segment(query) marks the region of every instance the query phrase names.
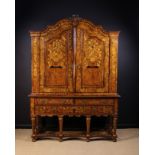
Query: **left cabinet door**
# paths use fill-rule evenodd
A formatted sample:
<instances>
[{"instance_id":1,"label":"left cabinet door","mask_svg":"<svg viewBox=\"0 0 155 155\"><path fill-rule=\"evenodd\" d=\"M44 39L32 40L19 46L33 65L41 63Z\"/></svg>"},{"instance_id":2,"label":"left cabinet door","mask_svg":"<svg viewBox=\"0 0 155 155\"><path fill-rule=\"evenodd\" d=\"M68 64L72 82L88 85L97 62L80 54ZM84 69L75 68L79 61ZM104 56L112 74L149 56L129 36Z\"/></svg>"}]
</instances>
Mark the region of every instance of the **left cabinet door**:
<instances>
[{"instance_id":1,"label":"left cabinet door","mask_svg":"<svg viewBox=\"0 0 155 155\"><path fill-rule=\"evenodd\" d=\"M50 30L46 33L47 34L40 37L40 92L60 93L68 93L73 91L73 89L72 84L73 86L72 77L72 66L73 62L72 49L72 29L70 28L65 30L60 28L58 29L54 28Z\"/></svg>"}]
</instances>

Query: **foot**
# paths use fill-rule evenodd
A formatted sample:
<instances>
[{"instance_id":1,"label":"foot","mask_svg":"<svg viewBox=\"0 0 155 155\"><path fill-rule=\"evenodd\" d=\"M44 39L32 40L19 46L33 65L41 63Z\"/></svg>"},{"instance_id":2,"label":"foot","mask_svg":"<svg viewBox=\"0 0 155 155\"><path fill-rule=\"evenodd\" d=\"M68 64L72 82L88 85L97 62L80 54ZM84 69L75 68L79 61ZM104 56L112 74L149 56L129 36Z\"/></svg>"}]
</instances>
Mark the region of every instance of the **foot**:
<instances>
[{"instance_id":1,"label":"foot","mask_svg":"<svg viewBox=\"0 0 155 155\"><path fill-rule=\"evenodd\" d=\"M32 137L32 142L36 142L38 140L34 137Z\"/></svg>"},{"instance_id":2,"label":"foot","mask_svg":"<svg viewBox=\"0 0 155 155\"><path fill-rule=\"evenodd\" d=\"M113 136L113 142L117 142L117 135L115 136Z\"/></svg>"}]
</instances>

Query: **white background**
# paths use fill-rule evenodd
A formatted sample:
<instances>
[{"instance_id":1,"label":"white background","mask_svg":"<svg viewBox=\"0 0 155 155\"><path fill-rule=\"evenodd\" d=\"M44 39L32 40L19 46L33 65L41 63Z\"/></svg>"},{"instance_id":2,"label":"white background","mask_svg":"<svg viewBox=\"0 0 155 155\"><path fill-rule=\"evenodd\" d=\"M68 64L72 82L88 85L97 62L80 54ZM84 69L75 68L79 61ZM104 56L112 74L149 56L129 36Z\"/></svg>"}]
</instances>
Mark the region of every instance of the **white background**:
<instances>
[{"instance_id":1,"label":"white background","mask_svg":"<svg viewBox=\"0 0 155 155\"><path fill-rule=\"evenodd\" d=\"M14 0L0 0L0 155L14 155L15 153L15 101L15 4Z\"/></svg>"},{"instance_id":2,"label":"white background","mask_svg":"<svg viewBox=\"0 0 155 155\"><path fill-rule=\"evenodd\" d=\"M139 87L140 93L140 155L146 155L146 154L150 155L155 154L155 0L140 0L140 53L140 89ZM15 4L14 0L1 0L0 3L0 155L15 155Z\"/></svg>"}]
</instances>

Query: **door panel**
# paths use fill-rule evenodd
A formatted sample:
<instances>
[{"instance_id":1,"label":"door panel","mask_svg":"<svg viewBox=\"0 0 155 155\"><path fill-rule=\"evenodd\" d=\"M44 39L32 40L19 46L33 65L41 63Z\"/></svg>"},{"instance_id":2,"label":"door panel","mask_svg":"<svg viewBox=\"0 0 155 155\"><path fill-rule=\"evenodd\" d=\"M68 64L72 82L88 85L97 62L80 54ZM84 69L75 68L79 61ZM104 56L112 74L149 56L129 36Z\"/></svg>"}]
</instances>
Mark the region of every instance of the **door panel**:
<instances>
[{"instance_id":1,"label":"door panel","mask_svg":"<svg viewBox=\"0 0 155 155\"><path fill-rule=\"evenodd\" d=\"M44 37L41 45L44 48L41 48L41 55L42 53L41 60L41 71L40 87L41 91L46 92L62 92L66 93L68 92L72 92L72 62L73 64L72 57L72 33L71 29L69 30L63 31L50 38L46 39L46 37Z\"/></svg>"},{"instance_id":2,"label":"door panel","mask_svg":"<svg viewBox=\"0 0 155 155\"><path fill-rule=\"evenodd\" d=\"M77 65L76 72L76 91L79 92L108 92L108 86L109 66L109 41L108 37L106 37L101 33L96 35L96 31L92 29L90 29L79 23L79 25L77 28L77 42L76 61L76 67Z\"/></svg>"},{"instance_id":3,"label":"door panel","mask_svg":"<svg viewBox=\"0 0 155 155\"><path fill-rule=\"evenodd\" d=\"M66 38L66 34L64 32L59 38L55 38L52 40L48 41L46 45L45 66L45 86L49 86L54 87L54 86L67 87L67 75L68 65L67 60L68 56L67 56L68 54Z\"/></svg>"},{"instance_id":4,"label":"door panel","mask_svg":"<svg viewBox=\"0 0 155 155\"><path fill-rule=\"evenodd\" d=\"M63 24L58 24L54 27L50 27L47 31L41 35L40 40L40 85L40 92L63 93L75 92L79 93L83 92L88 93L97 93L99 92L104 93L108 92L109 66L109 36L105 33L98 29L99 28L91 24L84 21L80 21L73 29L73 24L67 21L67 25Z\"/></svg>"}]
</instances>

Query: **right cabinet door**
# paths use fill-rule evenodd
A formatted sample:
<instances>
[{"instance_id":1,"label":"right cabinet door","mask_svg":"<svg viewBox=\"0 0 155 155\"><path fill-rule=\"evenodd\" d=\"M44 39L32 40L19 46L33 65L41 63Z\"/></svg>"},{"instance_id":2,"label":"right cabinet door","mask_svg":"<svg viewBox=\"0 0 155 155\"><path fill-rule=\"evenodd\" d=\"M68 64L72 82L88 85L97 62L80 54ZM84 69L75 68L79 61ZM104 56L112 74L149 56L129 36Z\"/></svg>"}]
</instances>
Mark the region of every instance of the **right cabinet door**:
<instances>
[{"instance_id":1,"label":"right cabinet door","mask_svg":"<svg viewBox=\"0 0 155 155\"><path fill-rule=\"evenodd\" d=\"M76 92L97 93L107 93L108 91L109 67L109 38L106 32L103 31L99 28L84 22L79 22L79 23L76 30L76 77Z\"/></svg>"}]
</instances>

